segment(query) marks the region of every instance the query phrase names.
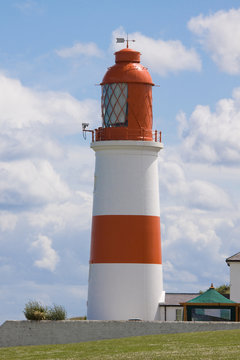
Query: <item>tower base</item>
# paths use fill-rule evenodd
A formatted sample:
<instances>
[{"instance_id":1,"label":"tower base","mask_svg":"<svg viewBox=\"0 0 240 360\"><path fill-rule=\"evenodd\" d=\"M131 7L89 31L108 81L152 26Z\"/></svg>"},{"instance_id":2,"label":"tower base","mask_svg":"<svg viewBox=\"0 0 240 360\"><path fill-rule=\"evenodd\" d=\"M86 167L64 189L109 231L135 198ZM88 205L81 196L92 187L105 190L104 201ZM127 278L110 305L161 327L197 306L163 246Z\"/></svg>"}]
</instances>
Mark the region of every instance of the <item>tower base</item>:
<instances>
[{"instance_id":1,"label":"tower base","mask_svg":"<svg viewBox=\"0 0 240 360\"><path fill-rule=\"evenodd\" d=\"M88 309L87 318L90 320L119 320L140 319L149 321L158 320L158 308L159 302L164 302L164 292L162 286L162 265L158 264L110 264L90 264L89 280ZM110 286L114 283L114 287Z\"/></svg>"}]
</instances>

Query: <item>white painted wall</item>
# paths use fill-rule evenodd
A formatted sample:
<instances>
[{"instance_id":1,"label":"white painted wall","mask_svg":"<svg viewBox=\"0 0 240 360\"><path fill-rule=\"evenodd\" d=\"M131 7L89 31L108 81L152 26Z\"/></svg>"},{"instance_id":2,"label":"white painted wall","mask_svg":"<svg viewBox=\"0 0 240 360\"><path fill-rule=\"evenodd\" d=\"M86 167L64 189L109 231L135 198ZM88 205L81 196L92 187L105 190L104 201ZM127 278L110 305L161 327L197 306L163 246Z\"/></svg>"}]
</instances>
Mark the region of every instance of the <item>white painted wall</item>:
<instances>
[{"instance_id":1,"label":"white painted wall","mask_svg":"<svg viewBox=\"0 0 240 360\"><path fill-rule=\"evenodd\" d=\"M96 153L96 157L94 185L93 216L100 215L141 215L160 216L158 172L158 153L162 147L161 143L142 141L105 141L103 142L95 142L90 145Z\"/></svg>"},{"instance_id":2,"label":"white painted wall","mask_svg":"<svg viewBox=\"0 0 240 360\"><path fill-rule=\"evenodd\" d=\"M158 172L158 153L162 147L161 143L145 141L104 141L92 143L91 146L96 153L95 176L93 207L93 216L102 215L135 215L160 216ZM90 264L88 295L88 319L111 320L127 320L131 318L140 318L144 320L156 320L159 301L164 301L164 297L162 277L162 265L156 264Z\"/></svg>"},{"instance_id":3,"label":"white painted wall","mask_svg":"<svg viewBox=\"0 0 240 360\"><path fill-rule=\"evenodd\" d=\"M166 309L164 305L160 305L159 308L159 316L158 320L163 321L175 321L177 320L176 316L176 312L177 308L179 310L180 308L183 313L183 307L176 306L166 306ZM166 316L166 320L165 318Z\"/></svg>"},{"instance_id":4,"label":"white painted wall","mask_svg":"<svg viewBox=\"0 0 240 360\"><path fill-rule=\"evenodd\" d=\"M139 318L143 320L158 320L158 305L160 301L165 300L161 296L163 292L162 277L162 265L152 264L90 264L89 282L88 305L88 320L126 320L134 318Z\"/></svg>"},{"instance_id":5,"label":"white painted wall","mask_svg":"<svg viewBox=\"0 0 240 360\"><path fill-rule=\"evenodd\" d=\"M240 262L229 262L230 268L230 299L236 302L240 303Z\"/></svg>"}]
</instances>

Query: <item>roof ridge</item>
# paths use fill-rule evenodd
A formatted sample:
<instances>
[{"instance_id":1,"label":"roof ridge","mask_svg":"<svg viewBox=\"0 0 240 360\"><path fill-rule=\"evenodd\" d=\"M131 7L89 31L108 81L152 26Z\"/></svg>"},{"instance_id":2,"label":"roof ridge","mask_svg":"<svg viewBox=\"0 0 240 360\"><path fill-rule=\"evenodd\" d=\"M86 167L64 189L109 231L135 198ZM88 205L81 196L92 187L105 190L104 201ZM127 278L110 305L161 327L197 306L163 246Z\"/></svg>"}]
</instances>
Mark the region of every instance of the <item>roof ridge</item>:
<instances>
[{"instance_id":1,"label":"roof ridge","mask_svg":"<svg viewBox=\"0 0 240 360\"><path fill-rule=\"evenodd\" d=\"M190 295L199 294L199 292L166 292L166 294L179 294L177 295L181 294L186 295L184 294L188 295L189 294Z\"/></svg>"},{"instance_id":2,"label":"roof ridge","mask_svg":"<svg viewBox=\"0 0 240 360\"><path fill-rule=\"evenodd\" d=\"M231 261L240 261L240 252L237 252L237 253L229 257L225 260L226 262ZM234 257L237 257L235 260Z\"/></svg>"},{"instance_id":3,"label":"roof ridge","mask_svg":"<svg viewBox=\"0 0 240 360\"><path fill-rule=\"evenodd\" d=\"M235 303L235 302L227 298L223 295L219 293L216 289L212 288L210 288L207 290L202 294L201 294L195 298L188 301L186 302L189 303Z\"/></svg>"}]
</instances>

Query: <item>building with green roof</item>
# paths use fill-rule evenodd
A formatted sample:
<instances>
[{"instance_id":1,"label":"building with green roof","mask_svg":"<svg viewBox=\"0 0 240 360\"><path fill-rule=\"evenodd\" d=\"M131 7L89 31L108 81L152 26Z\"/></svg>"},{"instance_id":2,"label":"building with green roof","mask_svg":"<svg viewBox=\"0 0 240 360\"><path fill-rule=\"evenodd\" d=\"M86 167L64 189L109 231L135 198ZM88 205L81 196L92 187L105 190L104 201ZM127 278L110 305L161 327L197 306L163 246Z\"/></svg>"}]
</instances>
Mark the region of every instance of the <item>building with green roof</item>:
<instances>
[{"instance_id":1,"label":"building with green roof","mask_svg":"<svg viewBox=\"0 0 240 360\"><path fill-rule=\"evenodd\" d=\"M192 299L186 302L181 304L184 308L184 321L238 321L239 317L239 304L227 298L214 289L213 285L207 290L207 291Z\"/></svg>"}]
</instances>

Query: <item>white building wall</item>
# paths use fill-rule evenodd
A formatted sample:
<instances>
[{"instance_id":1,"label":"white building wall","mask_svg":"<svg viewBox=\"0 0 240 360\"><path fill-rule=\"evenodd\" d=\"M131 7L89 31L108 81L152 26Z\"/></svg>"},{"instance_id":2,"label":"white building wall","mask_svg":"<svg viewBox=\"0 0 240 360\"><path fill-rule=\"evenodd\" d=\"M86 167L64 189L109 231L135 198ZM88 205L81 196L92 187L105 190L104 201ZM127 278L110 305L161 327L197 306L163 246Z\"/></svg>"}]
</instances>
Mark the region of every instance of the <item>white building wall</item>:
<instances>
[{"instance_id":1,"label":"white building wall","mask_svg":"<svg viewBox=\"0 0 240 360\"><path fill-rule=\"evenodd\" d=\"M159 316L158 320L161 321L177 321L177 311L181 310L181 311L183 315L183 307L177 306L170 306L160 305L159 308ZM179 320L182 320L182 316L181 319Z\"/></svg>"},{"instance_id":2,"label":"white building wall","mask_svg":"<svg viewBox=\"0 0 240 360\"><path fill-rule=\"evenodd\" d=\"M230 299L233 301L240 303L240 262L229 262L230 266Z\"/></svg>"}]
</instances>

